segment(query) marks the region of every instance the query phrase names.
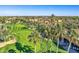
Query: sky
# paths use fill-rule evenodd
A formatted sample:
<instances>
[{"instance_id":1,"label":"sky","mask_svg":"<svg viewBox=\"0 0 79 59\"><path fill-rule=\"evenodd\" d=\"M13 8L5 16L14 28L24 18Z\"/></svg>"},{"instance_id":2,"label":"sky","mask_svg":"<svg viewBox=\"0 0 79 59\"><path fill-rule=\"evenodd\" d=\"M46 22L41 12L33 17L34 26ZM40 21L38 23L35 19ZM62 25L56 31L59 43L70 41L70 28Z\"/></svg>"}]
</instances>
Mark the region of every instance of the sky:
<instances>
[{"instance_id":1,"label":"sky","mask_svg":"<svg viewBox=\"0 0 79 59\"><path fill-rule=\"evenodd\" d=\"M0 16L51 16L53 14L56 16L79 16L79 5L0 5Z\"/></svg>"}]
</instances>

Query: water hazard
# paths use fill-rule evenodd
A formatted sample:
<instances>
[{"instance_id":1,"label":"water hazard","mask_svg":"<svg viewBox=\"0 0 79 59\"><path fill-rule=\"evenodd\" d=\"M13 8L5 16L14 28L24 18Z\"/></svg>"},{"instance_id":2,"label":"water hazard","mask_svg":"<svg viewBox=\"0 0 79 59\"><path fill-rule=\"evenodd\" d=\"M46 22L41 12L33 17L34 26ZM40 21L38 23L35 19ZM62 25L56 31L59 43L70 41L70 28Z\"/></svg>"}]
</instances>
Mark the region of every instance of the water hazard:
<instances>
[{"instance_id":1,"label":"water hazard","mask_svg":"<svg viewBox=\"0 0 79 59\"><path fill-rule=\"evenodd\" d=\"M60 46L67 51L68 50L69 42L68 40L64 39L62 40L60 40ZM76 44L75 46L72 42L69 53L78 53L79 52L79 48Z\"/></svg>"}]
</instances>

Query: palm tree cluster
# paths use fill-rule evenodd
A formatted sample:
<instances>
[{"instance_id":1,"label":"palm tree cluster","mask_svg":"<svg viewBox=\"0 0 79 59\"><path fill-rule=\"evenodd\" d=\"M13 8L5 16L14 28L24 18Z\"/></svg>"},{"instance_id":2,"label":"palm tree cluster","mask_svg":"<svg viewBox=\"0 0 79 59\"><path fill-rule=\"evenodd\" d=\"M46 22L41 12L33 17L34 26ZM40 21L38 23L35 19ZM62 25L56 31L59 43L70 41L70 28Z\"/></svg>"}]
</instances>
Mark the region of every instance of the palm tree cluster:
<instances>
[{"instance_id":1,"label":"palm tree cluster","mask_svg":"<svg viewBox=\"0 0 79 59\"><path fill-rule=\"evenodd\" d=\"M79 41L77 40L78 39L78 36L79 36L78 33L77 33L74 31L75 29L79 29L79 24L78 23L79 22L79 17L53 17L52 18L51 17L49 18L49 17L47 17L46 18L39 21L39 18L37 19L38 21L31 20L31 23L33 21L34 24L36 23L36 30L35 31L38 31L40 33L41 37L43 37L45 39L46 38L47 44L49 40L51 40L51 42L56 41L57 44L57 51L56 52L58 52L59 51L58 48L59 48L60 40L62 40L63 42L64 38L66 38L66 36L70 39L67 40L71 43L69 43L68 50L67 50L69 52L70 51L71 45L73 43L73 44L76 44L76 42L74 42L74 39L75 39L75 41ZM52 44L50 43L52 48ZM50 48L50 51L51 51L51 48ZM42 40L42 39L39 39ZM35 34L35 33L34 33ZM75 38L76 38L76 39ZM78 44L77 44L78 45Z\"/></svg>"},{"instance_id":2,"label":"palm tree cluster","mask_svg":"<svg viewBox=\"0 0 79 59\"><path fill-rule=\"evenodd\" d=\"M78 33L74 30L78 29L79 32L79 17L77 16L71 16L73 17L69 16L7 16L9 17L6 16L4 17L0 17L0 23L7 24L15 24L20 23L25 25L30 28L33 32L28 36L30 42L33 42L35 47L34 46L34 51L37 52L38 52L37 49L37 43L40 42L40 47L41 47L44 40L46 43L46 48L45 48L47 52L49 50L50 53L52 50L52 42L56 42L56 44L57 48L55 52L59 53L57 52L59 52L60 40L63 41L65 37L66 39L68 36L68 39L67 39L69 42L67 51L69 52L71 47L72 43L78 45L79 45L78 41L77 43L79 37L79 33ZM1 37L4 36L4 34L3 36L1 32L0 34ZM50 47L49 49L49 44L48 44L50 41ZM3 29L3 27L0 28ZM4 31L0 31L2 32Z\"/></svg>"}]
</instances>

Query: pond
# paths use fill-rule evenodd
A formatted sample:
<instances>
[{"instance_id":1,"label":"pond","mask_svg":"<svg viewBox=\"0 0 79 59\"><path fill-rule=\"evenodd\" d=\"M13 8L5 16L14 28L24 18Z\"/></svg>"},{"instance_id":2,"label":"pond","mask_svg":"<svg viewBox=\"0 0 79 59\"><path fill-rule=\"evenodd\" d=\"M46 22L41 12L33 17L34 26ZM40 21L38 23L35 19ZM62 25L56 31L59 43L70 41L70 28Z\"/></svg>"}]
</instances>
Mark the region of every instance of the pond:
<instances>
[{"instance_id":1,"label":"pond","mask_svg":"<svg viewBox=\"0 0 79 59\"><path fill-rule=\"evenodd\" d=\"M68 50L69 42L69 41L64 38L62 41L61 39L59 45L64 49L67 51ZM79 51L79 47L76 45L72 43L71 46L69 53L78 53Z\"/></svg>"}]
</instances>

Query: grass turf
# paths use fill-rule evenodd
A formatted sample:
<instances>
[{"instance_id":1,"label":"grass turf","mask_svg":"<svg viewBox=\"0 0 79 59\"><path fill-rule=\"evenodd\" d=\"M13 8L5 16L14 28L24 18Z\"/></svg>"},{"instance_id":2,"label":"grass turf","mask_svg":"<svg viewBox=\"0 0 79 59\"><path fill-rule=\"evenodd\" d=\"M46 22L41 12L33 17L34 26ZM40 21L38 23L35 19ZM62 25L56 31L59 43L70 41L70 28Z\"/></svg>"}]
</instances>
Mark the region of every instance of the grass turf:
<instances>
[{"instance_id":1,"label":"grass turf","mask_svg":"<svg viewBox=\"0 0 79 59\"><path fill-rule=\"evenodd\" d=\"M11 33L16 33L16 38L17 42L21 43L23 47L25 45L31 46L31 47L34 52L34 44L33 43L28 41L28 34L29 36L32 31L33 30L28 29L21 29L22 27L26 27L24 25L20 24L10 24L9 26L12 28L9 30L13 32ZM2 48L0 48L0 52L3 53L7 53L9 49L10 50L11 49L16 50L16 53L20 53L20 51L16 49L16 48L15 44L11 44L9 45L8 45ZM56 52L57 47L56 46L53 42L52 44L52 51ZM41 48L40 49L40 44L38 43L36 47L37 47L37 52L40 52ZM45 51L46 47L45 49L46 45L46 42L44 42L43 45L43 49L41 49ZM62 49L59 48L59 52L61 52L65 53L66 51Z\"/></svg>"}]
</instances>

